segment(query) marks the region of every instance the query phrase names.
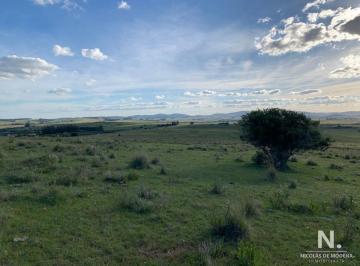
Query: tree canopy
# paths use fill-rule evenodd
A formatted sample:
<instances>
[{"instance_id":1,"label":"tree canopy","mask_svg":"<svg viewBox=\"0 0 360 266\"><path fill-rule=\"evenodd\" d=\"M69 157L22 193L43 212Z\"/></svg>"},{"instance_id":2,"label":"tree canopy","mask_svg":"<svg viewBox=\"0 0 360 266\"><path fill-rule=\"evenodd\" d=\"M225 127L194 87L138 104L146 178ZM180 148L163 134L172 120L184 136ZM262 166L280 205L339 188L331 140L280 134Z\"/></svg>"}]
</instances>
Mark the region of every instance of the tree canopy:
<instances>
[{"instance_id":1,"label":"tree canopy","mask_svg":"<svg viewBox=\"0 0 360 266\"><path fill-rule=\"evenodd\" d=\"M329 139L323 137L319 129L319 122L312 120L302 113L275 108L268 109L253 111L243 116L240 124L242 127L242 139L263 150L268 157L270 162L275 168L280 169L285 168L289 157L299 150L318 149L323 149L327 147L329 143Z\"/></svg>"}]
</instances>

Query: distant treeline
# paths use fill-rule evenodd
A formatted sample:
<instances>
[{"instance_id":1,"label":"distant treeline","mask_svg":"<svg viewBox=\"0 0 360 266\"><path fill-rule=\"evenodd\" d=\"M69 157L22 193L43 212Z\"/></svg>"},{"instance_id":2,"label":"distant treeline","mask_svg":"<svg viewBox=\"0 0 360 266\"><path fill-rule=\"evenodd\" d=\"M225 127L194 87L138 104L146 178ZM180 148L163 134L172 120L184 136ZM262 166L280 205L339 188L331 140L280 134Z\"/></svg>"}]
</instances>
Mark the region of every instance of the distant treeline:
<instances>
[{"instance_id":1,"label":"distant treeline","mask_svg":"<svg viewBox=\"0 0 360 266\"><path fill-rule=\"evenodd\" d=\"M50 135L65 134L76 135L81 133L90 132L97 132L101 133L104 131L103 126L84 126L69 124L65 124L67 125L52 125L46 126L41 128L40 133L42 135Z\"/></svg>"},{"instance_id":2,"label":"distant treeline","mask_svg":"<svg viewBox=\"0 0 360 266\"><path fill-rule=\"evenodd\" d=\"M49 125L41 127L35 126L37 127L25 126L26 127L8 128L0 129L0 136L12 136L41 135L52 135L73 136L91 134L103 133L104 129L102 125L84 125L64 124L59 125Z\"/></svg>"}]
</instances>

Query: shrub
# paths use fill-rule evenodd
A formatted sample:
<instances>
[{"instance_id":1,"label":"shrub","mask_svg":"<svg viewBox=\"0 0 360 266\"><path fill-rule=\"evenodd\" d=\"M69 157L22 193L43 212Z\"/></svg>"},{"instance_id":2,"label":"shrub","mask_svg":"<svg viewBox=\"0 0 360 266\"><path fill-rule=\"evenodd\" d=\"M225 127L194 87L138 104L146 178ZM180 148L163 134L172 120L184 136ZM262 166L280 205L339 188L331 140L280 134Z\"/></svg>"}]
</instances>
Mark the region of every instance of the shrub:
<instances>
[{"instance_id":1,"label":"shrub","mask_svg":"<svg viewBox=\"0 0 360 266\"><path fill-rule=\"evenodd\" d=\"M85 151L86 155L93 156L97 155L96 154L96 147L93 145L86 147Z\"/></svg>"},{"instance_id":2,"label":"shrub","mask_svg":"<svg viewBox=\"0 0 360 266\"><path fill-rule=\"evenodd\" d=\"M270 198L270 203L273 208L281 210L282 209L286 209L288 206L288 200L289 196L290 196L288 192L284 190L278 190L273 193Z\"/></svg>"},{"instance_id":3,"label":"shrub","mask_svg":"<svg viewBox=\"0 0 360 266\"><path fill-rule=\"evenodd\" d=\"M133 195L127 193L123 195L120 200L120 206L123 208L133 212L142 214L145 213L150 212L152 208L152 203Z\"/></svg>"},{"instance_id":4,"label":"shrub","mask_svg":"<svg viewBox=\"0 0 360 266\"><path fill-rule=\"evenodd\" d=\"M62 176L57 178L55 182L56 185L67 186L77 185L79 181L77 177L73 176L68 176L68 175L66 176Z\"/></svg>"},{"instance_id":5,"label":"shrub","mask_svg":"<svg viewBox=\"0 0 360 266\"><path fill-rule=\"evenodd\" d=\"M54 152L64 152L65 151L65 147L58 144L56 144L53 149Z\"/></svg>"},{"instance_id":6,"label":"shrub","mask_svg":"<svg viewBox=\"0 0 360 266\"><path fill-rule=\"evenodd\" d=\"M156 165L160 164L160 159L159 158L155 158L151 160L151 164Z\"/></svg>"},{"instance_id":7,"label":"shrub","mask_svg":"<svg viewBox=\"0 0 360 266\"><path fill-rule=\"evenodd\" d=\"M30 183L38 180L39 179L35 176L27 175L10 175L5 177L5 180L7 184L15 184Z\"/></svg>"},{"instance_id":8,"label":"shrub","mask_svg":"<svg viewBox=\"0 0 360 266\"><path fill-rule=\"evenodd\" d=\"M271 166L267 172L266 179L271 182L272 182L276 181L277 177L276 171L274 167L273 169Z\"/></svg>"},{"instance_id":9,"label":"shrub","mask_svg":"<svg viewBox=\"0 0 360 266\"><path fill-rule=\"evenodd\" d=\"M306 164L309 166L317 166L318 165L315 161L311 160L308 160Z\"/></svg>"},{"instance_id":10,"label":"shrub","mask_svg":"<svg viewBox=\"0 0 360 266\"><path fill-rule=\"evenodd\" d=\"M98 156L96 156L91 162L91 166L95 168L97 168L101 167L103 163L102 162L101 158Z\"/></svg>"},{"instance_id":11,"label":"shrub","mask_svg":"<svg viewBox=\"0 0 360 266\"><path fill-rule=\"evenodd\" d=\"M108 171L105 175L104 182L115 183L122 184L122 185L127 183L127 177L121 173L113 173L110 171Z\"/></svg>"},{"instance_id":12,"label":"shrub","mask_svg":"<svg viewBox=\"0 0 360 266\"><path fill-rule=\"evenodd\" d=\"M213 185L213 186L210 191L210 193L219 195L224 193L225 191L224 185L219 181L216 181Z\"/></svg>"},{"instance_id":13,"label":"shrub","mask_svg":"<svg viewBox=\"0 0 360 266\"><path fill-rule=\"evenodd\" d=\"M240 239L245 239L249 238L249 228L243 217L234 214L228 209L227 213L223 216L218 217L213 219L212 224L211 231L214 236L223 238L226 241L236 241Z\"/></svg>"},{"instance_id":14,"label":"shrub","mask_svg":"<svg viewBox=\"0 0 360 266\"><path fill-rule=\"evenodd\" d=\"M343 182L344 180L342 177L338 176L334 178L334 181L339 182Z\"/></svg>"},{"instance_id":15,"label":"shrub","mask_svg":"<svg viewBox=\"0 0 360 266\"><path fill-rule=\"evenodd\" d=\"M63 196L58 189L54 188L50 188L49 190L45 190L40 194L39 195L38 199L41 203L53 206L64 200L64 198Z\"/></svg>"},{"instance_id":16,"label":"shrub","mask_svg":"<svg viewBox=\"0 0 360 266\"><path fill-rule=\"evenodd\" d=\"M333 199L333 204L334 208L338 211L348 211L353 209L354 205L353 199L352 196L343 195L341 196L335 196Z\"/></svg>"},{"instance_id":17,"label":"shrub","mask_svg":"<svg viewBox=\"0 0 360 266\"><path fill-rule=\"evenodd\" d=\"M141 185L138 192L138 197L143 199L150 200L156 198L158 195L159 194L155 191L153 191L149 189L143 185Z\"/></svg>"},{"instance_id":18,"label":"shrub","mask_svg":"<svg viewBox=\"0 0 360 266\"><path fill-rule=\"evenodd\" d=\"M266 165L268 163L268 159L266 155L263 151L255 151L257 152L253 155L252 160L256 165L261 166Z\"/></svg>"},{"instance_id":19,"label":"shrub","mask_svg":"<svg viewBox=\"0 0 360 266\"><path fill-rule=\"evenodd\" d=\"M305 204L293 203L295 204L291 204L288 206L288 210L292 212L303 214L313 214L314 210L312 208Z\"/></svg>"},{"instance_id":20,"label":"shrub","mask_svg":"<svg viewBox=\"0 0 360 266\"><path fill-rule=\"evenodd\" d=\"M137 169L145 169L150 168L149 162L147 156L143 155L138 155L134 157L130 163L130 168Z\"/></svg>"},{"instance_id":21,"label":"shrub","mask_svg":"<svg viewBox=\"0 0 360 266\"><path fill-rule=\"evenodd\" d=\"M167 172L165 168L163 167L161 167L160 172L161 175L167 175Z\"/></svg>"},{"instance_id":22,"label":"shrub","mask_svg":"<svg viewBox=\"0 0 360 266\"><path fill-rule=\"evenodd\" d=\"M352 157L348 154L347 153L344 157L345 160L350 160L351 158Z\"/></svg>"},{"instance_id":23,"label":"shrub","mask_svg":"<svg viewBox=\"0 0 360 266\"><path fill-rule=\"evenodd\" d=\"M15 198L15 194L11 192L7 191L0 191L0 202L5 202L13 200Z\"/></svg>"},{"instance_id":24,"label":"shrub","mask_svg":"<svg viewBox=\"0 0 360 266\"><path fill-rule=\"evenodd\" d=\"M258 201L251 199L252 200L247 200L244 205L243 208L244 213L245 217L249 218L252 217L256 217L260 215L260 203Z\"/></svg>"},{"instance_id":25,"label":"shrub","mask_svg":"<svg viewBox=\"0 0 360 266\"><path fill-rule=\"evenodd\" d=\"M129 172L127 175L127 180L132 181L138 180L139 179L139 175L135 172Z\"/></svg>"},{"instance_id":26,"label":"shrub","mask_svg":"<svg viewBox=\"0 0 360 266\"><path fill-rule=\"evenodd\" d=\"M342 165L338 165L333 163L331 163L329 167L331 169L338 170L342 170L344 167Z\"/></svg>"},{"instance_id":27,"label":"shrub","mask_svg":"<svg viewBox=\"0 0 360 266\"><path fill-rule=\"evenodd\" d=\"M297 184L296 181L291 181L288 186L289 189L296 189L297 188Z\"/></svg>"},{"instance_id":28,"label":"shrub","mask_svg":"<svg viewBox=\"0 0 360 266\"><path fill-rule=\"evenodd\" d=\"M235 161L236 162L240 162L238 163L243 162L244 162L243 158L240 156L236 158Z\"/></svg>"}]
</instances>

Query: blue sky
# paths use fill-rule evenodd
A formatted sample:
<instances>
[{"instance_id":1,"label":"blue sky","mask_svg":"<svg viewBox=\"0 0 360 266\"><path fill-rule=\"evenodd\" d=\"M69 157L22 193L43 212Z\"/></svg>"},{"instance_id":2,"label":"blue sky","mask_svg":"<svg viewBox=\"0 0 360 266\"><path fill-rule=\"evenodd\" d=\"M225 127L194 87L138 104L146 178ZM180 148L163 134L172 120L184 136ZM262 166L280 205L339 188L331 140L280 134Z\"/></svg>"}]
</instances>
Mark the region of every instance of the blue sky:
<instances>
[{"instance_id":1,"label":"blue sky","mask_svg":"<svg viewBox=\"0 0 360 266\"><path fill-rule=\"evenodd\" d=\"M92 0L3 0L0 12L0 117L61 117L171 113L204 114L235 111L269 107L289 108L294 110L323 112L334 111L360 111L360 0L311 0L307 1L261 0L248 1L230 0L215 1L211 0L148 0L108 1Z\"/></svg>"}]
</instances>

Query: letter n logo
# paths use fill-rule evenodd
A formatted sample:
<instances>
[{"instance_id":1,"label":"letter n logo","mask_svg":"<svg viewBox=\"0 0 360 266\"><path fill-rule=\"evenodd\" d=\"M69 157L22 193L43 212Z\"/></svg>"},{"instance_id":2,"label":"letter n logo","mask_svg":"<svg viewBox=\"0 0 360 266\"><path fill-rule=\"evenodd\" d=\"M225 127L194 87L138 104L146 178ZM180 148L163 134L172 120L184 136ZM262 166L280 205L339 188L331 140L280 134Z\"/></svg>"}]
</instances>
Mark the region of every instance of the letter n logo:
<instances>
[{"instance_id":1,"label":"letter n logo","mask_svg":"<svg viewBox=\"0 0 360 266\"><path fill-rule=\"evenodd\" d=\"M325 242L329 248L334 248L334 231L332 230L330 231L330 235L329 239L325 234L324 231L320 230L318 232L318 247L320 250L323 246L323 241L325 241Z\"/></svg>"}]
</instances>

